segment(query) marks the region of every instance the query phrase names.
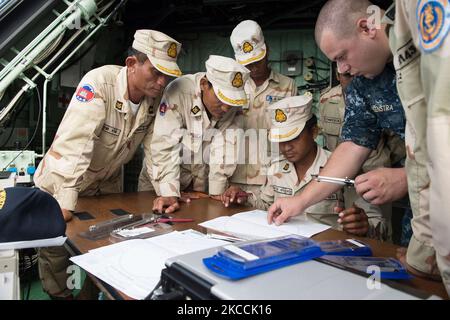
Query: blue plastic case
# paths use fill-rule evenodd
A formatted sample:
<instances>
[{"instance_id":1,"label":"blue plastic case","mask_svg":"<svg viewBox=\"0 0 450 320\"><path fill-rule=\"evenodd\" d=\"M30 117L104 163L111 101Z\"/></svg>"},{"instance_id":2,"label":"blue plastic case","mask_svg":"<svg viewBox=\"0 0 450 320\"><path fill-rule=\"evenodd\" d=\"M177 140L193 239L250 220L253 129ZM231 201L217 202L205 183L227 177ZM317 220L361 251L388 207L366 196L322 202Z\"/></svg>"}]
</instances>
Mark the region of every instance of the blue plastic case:
<instances>
[{"instance_id":1,"label":"blue plastic case","mask_svg":"<svg viewBox=\"0 0 450 320\"><path fill-rule=\"evenodd\" d=\"M237 280L286 266L320 257L323 253L317 243L310 239L295 235L291 235L278 238L257 241L225 246L220 248L215 256L202 259L206 267L220 276L233 280Z\"/></svg>"},{"instance_id":2,"label":"blue plastic case","mask_svg":"<svg viewBox=\"0 0 450 320\"><path fill-rule=\"evenodd\" d=\"M380 271L380 279L394 279L398 280L409 279L413 277L408 274L406 268L397 260L393 258L375 257L340 256L332 256L328 255L320 258L319 260L338 266L342 267L345 269L353 270L371 275L374 271L373 266L378 267Z\"/></svg>"},{"instance_id":3,"label":"blue plastic case","mask_svg":"<svg viewBox=\"0 0 450 320\"><path fill-rule=\"evenodd\" d=\"M372 251L369 245L357 240L353 239L349 239L345 240L323 241L317 243L325 255L346 256L372 256Z\"/></svg>"}]
</instances>

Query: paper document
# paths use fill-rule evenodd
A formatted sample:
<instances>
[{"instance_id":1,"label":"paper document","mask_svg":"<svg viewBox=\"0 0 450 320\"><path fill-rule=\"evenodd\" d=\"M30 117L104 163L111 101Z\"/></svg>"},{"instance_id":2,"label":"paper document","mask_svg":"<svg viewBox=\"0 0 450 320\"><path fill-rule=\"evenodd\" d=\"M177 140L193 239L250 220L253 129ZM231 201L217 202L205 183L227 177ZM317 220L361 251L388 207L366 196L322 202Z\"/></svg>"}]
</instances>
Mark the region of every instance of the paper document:
<instances>
[{"instance_id":1,"label":"paper document","mask_svg":"<svg viewBox=\"0 0 450 320\"><path fill-rule=\"evenodd\" d=\"M67 238L68 237L59 236L59 237L44 239L28 241L8 242L6 242L0 243L0 250L16 249L33 248L43 247L62 246L65 242Z\"/></svg>"},{"instance_id":2,"label":"paper document","mask_svg":"<svg viewBox=\"0 0 450 320\"><path fill-rule=\"evenodd\" d=\"M138 239L125 241L92 250L89 253L73 257L70 260L88 272L134 299L143 299L152 291L159 281L162 269L165 267L165 261L169 258L179 255L227 244L225 241L210 239L203 235L191 230L180 232L176 231L147 239Z\"/></svg>"},{"instance_id":3,"label":"paper document","mask_svg":"<svg viewBox=\"0 0 450 320\"><path fill-rule=\"evenodd\" d=\"M326 230L330 228L330 226L310 221L304 215L291 218L289 222L287 222L280 226L270 225L267 222L267 212L260 210L254 210L236 214L232 216L224 216L213 219L200 224L201 226L235 236L244 239L253 240L277 237L292 234L300 235L305 237L309 237Z\"/></svg>"}]
</instances>

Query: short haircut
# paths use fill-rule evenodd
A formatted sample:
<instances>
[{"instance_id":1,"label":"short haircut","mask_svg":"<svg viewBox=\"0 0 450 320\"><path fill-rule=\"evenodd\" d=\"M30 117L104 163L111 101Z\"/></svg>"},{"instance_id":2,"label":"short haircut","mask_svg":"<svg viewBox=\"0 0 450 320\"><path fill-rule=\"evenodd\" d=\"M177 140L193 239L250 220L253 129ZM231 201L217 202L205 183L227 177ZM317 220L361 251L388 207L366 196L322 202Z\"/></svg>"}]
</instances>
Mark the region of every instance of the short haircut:
<instances>
[{"instance_id":1,"label":"short haircut","mask_svg":"<svg viewBox=\"0 0 450 320\"><path fill-rule=\"evenodd\" d=\"M148 58L147 55L137 50L132 47L129 47L128 50L127 54L129 58L130 57L135 56L139 63L145 63Z\"/></svg>"},{"instance_id":2,"label":"short haircut","mask_svg":"<svg viewBox=\"0 0 450 320\"><path fill-rule=\"evenodd\" d=\"M329 0L322 8L317 19L315 29L315 35L316 43L319 45L323 34L325 30L332 30L335 36L339 39L350 38L356 31L355 24L360 18L367 17L369 14L366 9L373 4L368 0Z\"/></svg>"}]
</instances>

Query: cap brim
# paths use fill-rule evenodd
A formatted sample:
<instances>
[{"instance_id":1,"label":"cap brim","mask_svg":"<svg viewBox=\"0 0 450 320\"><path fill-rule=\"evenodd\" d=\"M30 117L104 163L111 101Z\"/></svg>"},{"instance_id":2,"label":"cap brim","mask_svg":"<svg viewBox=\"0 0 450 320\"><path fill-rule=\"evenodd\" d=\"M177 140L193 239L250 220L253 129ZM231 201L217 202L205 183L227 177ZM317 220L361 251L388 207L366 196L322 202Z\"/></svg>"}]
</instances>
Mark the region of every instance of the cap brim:
<instances>
[{"instance_id":1,"label":"cap brim","mask_svg":"<svg viewBox=\"0 0 450 320\"><path fill-rule=\"evenodd\" d=\"M229 90L221 88L213 82L214 81L208 80L211 82L212 86L217 98L222 102L225 104L232 106L241 107L246 106L248 102L247 96L242 86L242 90L237 91Z\"/></svg>"},{"instance_id":2,"label":"cap brim","mask_svg":"<svg viewBox=\"0 0 450 320\"><path fill-rule=\"evenodd\" d=\"M270 129L269 136L269 140L272 142L283 142L290 141L298 137L303 130L305 126L305 124L303 124L299 126L295 126L280 128L274 128Z\"/></svg>"},{"instance_id":3,"label":"cap brim","mask_svg":"<svg viewBox=\"0 0 450 320\"><path fill-rule=\"evenodd\" d=\"M267 51L266 45L265 43L262 47L249 53L239 54L235 54L235 58L240 64L245 66L246 65L259 61L265 58Z\"/></svg>"},{"instance_id":4,"label":"cap brim","mask_svg":"<svg viewBox=\"0 0 450 320\"><path fill-rule=\"evenodd\" d=\"M165 74L172 77L179 77L183 74L182 73L176 62L167 61L167 60L158 59L154 57L147 55L147 56L151 63L156 69L164 74Z\"/></svg>"}]
</instances>

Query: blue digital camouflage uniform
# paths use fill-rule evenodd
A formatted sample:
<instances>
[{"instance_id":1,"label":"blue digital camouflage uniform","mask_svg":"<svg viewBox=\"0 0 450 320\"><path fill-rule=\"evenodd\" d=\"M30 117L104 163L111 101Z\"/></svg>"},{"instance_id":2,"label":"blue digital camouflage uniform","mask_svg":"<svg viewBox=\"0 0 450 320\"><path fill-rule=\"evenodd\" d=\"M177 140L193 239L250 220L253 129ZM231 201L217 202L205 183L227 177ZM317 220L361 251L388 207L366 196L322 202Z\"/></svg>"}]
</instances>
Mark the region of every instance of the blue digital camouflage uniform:
<instances>
[{"instance_id":1,"label":"blue digital camouflage uniform","mask_svg":"<svg viewBox=\"0 0 450 320\"><path fill-rule=\"evenodd\" d=\"M397 91L396 80L396 72L392 64L388 64L380 75L372 79L361 77L355 77L351 83L346 89L346 105L344 121L341 136L341 141L351 141L356 144L370 149L375 150L382 136L383 129L388 130L399 136L403 140L405 140L405 133L406 119L403 107ZM406 210L405 214L402 220L401 244L407 244L411 236L411 227L410 210ZM404 158L400 162L391 164L395 167L404 166Z\"/></svg>"},{"instance_id":2,"label":"blue digital camouflage uniform","mask_svg":"<svg viewBox=\"0 0 450 320\"><path fill-rule=\"evenodd\" d=\"M341 135L341 141L351 141L356 144L374 150L377 148L383 129L389 129L399 136L404 140L405 125L406 121L403 108L397 92L396 83L396 74L392 65L387 65L383 72L373 79L369 79L362 77L355 77L346 90L346 106L344 122Z\"/></svg>"}]
</instances>

